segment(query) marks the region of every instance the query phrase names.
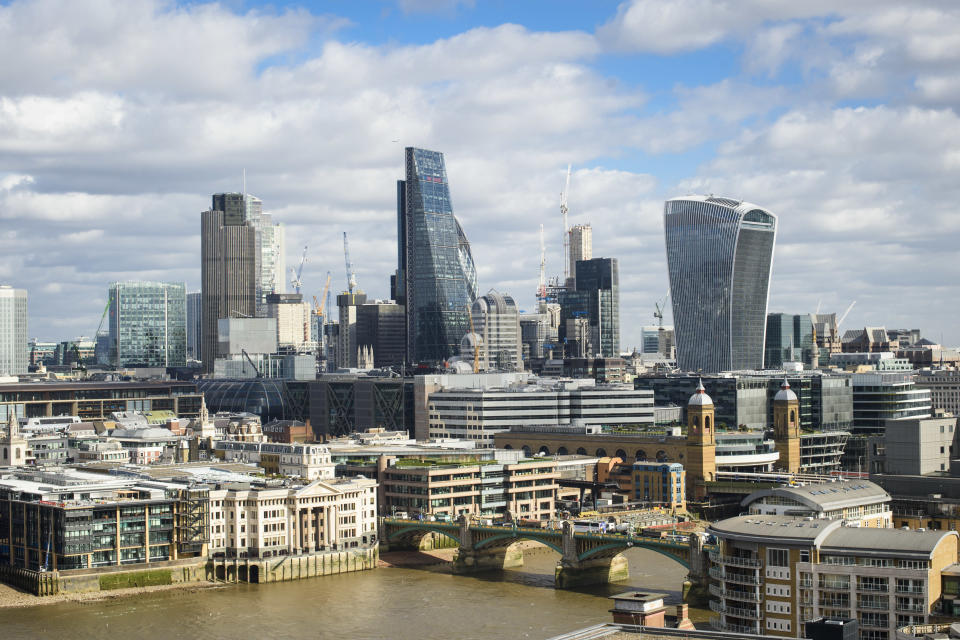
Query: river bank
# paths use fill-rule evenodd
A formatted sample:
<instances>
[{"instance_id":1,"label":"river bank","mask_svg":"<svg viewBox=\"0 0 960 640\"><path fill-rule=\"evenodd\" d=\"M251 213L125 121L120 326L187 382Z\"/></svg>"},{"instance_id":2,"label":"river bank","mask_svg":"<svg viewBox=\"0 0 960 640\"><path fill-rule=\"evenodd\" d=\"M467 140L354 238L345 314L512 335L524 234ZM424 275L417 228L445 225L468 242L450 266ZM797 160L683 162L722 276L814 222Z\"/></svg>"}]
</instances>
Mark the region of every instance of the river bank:
<instances>
[{"instance_id":1,"label":"river bank","mask_svg":"<svg viewBox=\"0 0 960 640\"><path fill-rule=\"evenodd\" d=\"M0 583L0 609L42 606L70 602L78 603L102 601L125 598L167 591L190 592L211 589L224 588L228 586L221 583L205 582L195 582L193 583L180 583L147 587L139 587L118 589L107 591L76 593L68 593L46 596L36 596L11 586Z\"/></svg>"}]
</instances>

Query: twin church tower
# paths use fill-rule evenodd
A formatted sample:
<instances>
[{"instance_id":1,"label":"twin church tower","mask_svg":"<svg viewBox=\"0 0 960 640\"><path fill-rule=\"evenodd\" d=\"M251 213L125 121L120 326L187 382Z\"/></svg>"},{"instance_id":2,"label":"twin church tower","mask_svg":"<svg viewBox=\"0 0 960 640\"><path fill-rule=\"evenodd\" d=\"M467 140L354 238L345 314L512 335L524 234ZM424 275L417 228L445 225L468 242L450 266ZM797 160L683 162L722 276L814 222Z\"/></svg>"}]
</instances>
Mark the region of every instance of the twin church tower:
<instances>
[{"instance_id":1,"label":"twin church tower","mask_svg":"<svg viewBox=\"0 0 960 640\"><path fill-rule=\"evenodd\" d=\"M716 457L715 408L701 381L687 405L687 436L686 461L687 481L694 499L704 498L708 492L706 483L716 480ZM782 471L795 473L800 471L800 448L799 400L785 379L773 401L774 440L779 457L776 468Z\"/></svg>"}]
</instances>

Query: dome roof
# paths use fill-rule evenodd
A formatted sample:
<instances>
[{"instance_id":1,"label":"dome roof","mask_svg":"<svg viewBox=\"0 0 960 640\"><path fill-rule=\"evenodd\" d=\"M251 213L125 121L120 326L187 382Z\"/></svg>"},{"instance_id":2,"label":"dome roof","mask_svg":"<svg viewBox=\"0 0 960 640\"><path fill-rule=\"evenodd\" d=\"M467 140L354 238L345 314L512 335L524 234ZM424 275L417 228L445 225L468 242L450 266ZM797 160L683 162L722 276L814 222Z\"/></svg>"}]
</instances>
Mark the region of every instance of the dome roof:
<instances>
[{"instance_id":1,"label":"dome roof","mask_svg":"<svg viewBox=\"0 0 960 640\"><path fill-rule=\"evenodd\" d=\"M696 391L691 397L688 402L688 406L703 406L708 405L712 406L713 404L711 397L707 394L701 380L698 384Z\"/></svg>"},{"instance_id":2,"label":"dome roof","mask_svg":"<svg viewBox=\"0 0 960 640\"><path fill-rule=\"evenodd\" d=\"M774 402L783 402L798 401L796 394L791 389L789 384L785 378L780 389L774 397Z\"/></svg>"}]
</instances>

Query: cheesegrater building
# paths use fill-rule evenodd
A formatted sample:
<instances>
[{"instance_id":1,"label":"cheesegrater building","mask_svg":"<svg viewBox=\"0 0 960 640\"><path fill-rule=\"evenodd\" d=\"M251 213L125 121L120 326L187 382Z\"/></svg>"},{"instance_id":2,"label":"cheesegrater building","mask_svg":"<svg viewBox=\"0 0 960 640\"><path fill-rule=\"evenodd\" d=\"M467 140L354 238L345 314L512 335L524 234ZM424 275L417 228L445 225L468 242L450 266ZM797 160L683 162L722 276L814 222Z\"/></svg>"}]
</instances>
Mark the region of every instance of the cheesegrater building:
<instances>
[{"instance_id":1,"label":"cheesegrater building","mask_svg":"<svg viewBox=\"0 0 960 640\"><path fill-rule=\"evenodd\" d=\"M405 151L405 180L398 182L398 271L395 286L395 298L406 305L407 362L412 363L439 363L458 354L461 339L469 330L470 308L477 295L477 277L469 243L460 224L453 213L443 153L409 147Z\"/></svg>"},{"instance_id":2,"label":"cheesegrater building","mask_svg":"<svg viewBox=\"0 0 960 640\"><path fill-rule=\"evenodd\" d=\"M665 202L665 236L678 365L683 370L710 373L733 370L755 370L763 368L769 286L777 222L775 215L751 203L710 196L686 196Z\"/></svg>"}]
</instances>

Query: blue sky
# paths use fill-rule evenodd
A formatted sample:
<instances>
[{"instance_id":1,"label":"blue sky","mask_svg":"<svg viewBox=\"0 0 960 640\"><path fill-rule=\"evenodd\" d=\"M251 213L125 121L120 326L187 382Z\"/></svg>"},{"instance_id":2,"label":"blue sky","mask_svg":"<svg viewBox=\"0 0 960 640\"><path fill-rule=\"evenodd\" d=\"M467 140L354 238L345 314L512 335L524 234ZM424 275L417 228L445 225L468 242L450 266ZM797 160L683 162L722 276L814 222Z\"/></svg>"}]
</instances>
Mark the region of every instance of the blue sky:
<instances>
[{"instance_id":1,"label":"blue sky","mask_svg":"<svg viewBox=\"0 0 960 640\"><path fill-rule=\"evenodd\" d=\"M546 228L548 275L561 272L558 201L567 164L572 164L571 223L592 223L595 255L620 258L623 348L633 348L667 286L662 227L663 199L688 193L713 193L752 201L780 215L770 298L771 312L841 311L857 300L846 326L920 327L929 336L957 345L954 254L960 223L954 212L960 156L960 73L960 6L941 0L894 1L646 0L615 2L458 2L454 0L405 0L374 2L175 2L171 0L4 0L0 7L0 169L0 280L30 290L30 333L46 340L92 333L113 280L170 279L199 288L199 216L213 192L238 189L243 169L250 189L288 230L287 263L294 264L305 241L311 248L303 279L308 296L320 291L328 269L342 288L341 234L348 231L361 286L372 296L386 297L395 253L394 182L401 174L403 145L445 151L454 205L472 244L483 289L496 288L531 308L539 264L537 230Z\"/></svg>"}]
</instances>

